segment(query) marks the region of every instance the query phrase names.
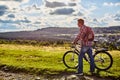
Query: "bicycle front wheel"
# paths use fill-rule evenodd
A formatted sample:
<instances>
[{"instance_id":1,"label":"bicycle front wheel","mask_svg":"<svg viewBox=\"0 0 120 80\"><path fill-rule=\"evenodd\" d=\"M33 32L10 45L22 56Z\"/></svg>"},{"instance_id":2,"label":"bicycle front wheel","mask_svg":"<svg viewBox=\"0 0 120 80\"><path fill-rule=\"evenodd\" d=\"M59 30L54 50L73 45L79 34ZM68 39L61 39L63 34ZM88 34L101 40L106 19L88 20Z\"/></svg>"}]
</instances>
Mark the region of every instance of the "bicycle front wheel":
<instances>
[{"instance_id":1,"label":"bicycle front wheel","mask_svg":"<svg viewBox=\"0 0 120 80\"><path fill-rule=\"evenodd\" d=\"M63 56L63 62L66 67L75 69L76 68L78 67L78 56L79 54L73 51L67 51Z\"/></svg>"},{"instance_id":2,"label":"bicycle front wheel","mask_svg":"<svg viewBox=\"0 0 120 80\"><path fill-rule=\"evenodd\" d=\"M107 70L111 67L113 63L113 59L111 55L107 52L103 51L100 51L96 52L94 56L95 66L98 70Z\"/></svg>"}]
</instances>

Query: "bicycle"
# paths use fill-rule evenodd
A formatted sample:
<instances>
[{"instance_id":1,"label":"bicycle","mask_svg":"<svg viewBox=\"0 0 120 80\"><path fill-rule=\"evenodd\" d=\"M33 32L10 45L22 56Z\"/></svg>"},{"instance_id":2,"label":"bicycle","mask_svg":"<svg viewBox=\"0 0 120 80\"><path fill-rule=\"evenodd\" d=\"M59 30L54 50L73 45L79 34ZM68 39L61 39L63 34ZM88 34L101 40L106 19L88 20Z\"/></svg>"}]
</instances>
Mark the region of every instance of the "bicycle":
<instances>
[{"instance_id":1,"label":"bicycle","mask_svg":"<svg viewBox=\"0 0 120 80\"><path fill-rule=\"evenodd\" d=\"M112 67L113 62L113 58L112 57L108 51L109 50L104 48L98 49L96 46L96 41L94 41L95 47L94 45L94 50L93 55L95 64L95 68L99 70L105 70L103 71L107 70ZM80 52L80 45L79 44L75 45L75 47L70 47L74 49L72 50L70 50L66 52L65 53L63 56L63 62L66 67L75 69L76 68L78 67L78 56ZM86 54L84 57L85 61L87 61L89 64L90 61L88 56Z\"/></svg>"}]
</instances>

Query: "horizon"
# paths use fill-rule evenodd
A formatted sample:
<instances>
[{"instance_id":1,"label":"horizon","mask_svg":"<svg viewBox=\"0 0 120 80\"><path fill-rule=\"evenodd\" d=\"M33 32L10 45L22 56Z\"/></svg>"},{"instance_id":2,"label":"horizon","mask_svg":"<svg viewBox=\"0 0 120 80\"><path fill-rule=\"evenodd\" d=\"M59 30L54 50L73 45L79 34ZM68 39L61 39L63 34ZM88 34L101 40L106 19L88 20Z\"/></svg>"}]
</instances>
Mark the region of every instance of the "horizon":
<instances>
[{"instance_id":1,"label":"horizon","mask_svg":"<svg viewBox=\"0 0 120 80\"><path fill-rule=\"evenodd\" d=\"M76 27L77 29L77 20L78 18L82 18L85 20L85 24L88 26L93 27L104 27L115 26L119 26L120 24L120 1L118 0L78 0L62 0L58 1L54 0L9 0L0 0L0 33L2 32L27 31L31 31L43 28L52 27L66 27L64 28L71 27L69 28Z\"/></svg>"},{"instance_id":2,"label":"horizon","mask_svg":"<svg viewBox=\"0 0 120 80\"><path fill-rule=\"evenodd\" d=\"M56 28L76 28L76 29L80 27L46 27L42 28L33 30L23 30L19 31L21 30L16 31L12 31L0 32L1 33L8 33L11 32L9 33L14 32L24 32L35 31L43 29ZM92 27L93 29L96 28L109 28L113 27L111 28L116 27L120 27L120 25L116 26L112 26L104 27Z\"/></svg>"}]
</instances>

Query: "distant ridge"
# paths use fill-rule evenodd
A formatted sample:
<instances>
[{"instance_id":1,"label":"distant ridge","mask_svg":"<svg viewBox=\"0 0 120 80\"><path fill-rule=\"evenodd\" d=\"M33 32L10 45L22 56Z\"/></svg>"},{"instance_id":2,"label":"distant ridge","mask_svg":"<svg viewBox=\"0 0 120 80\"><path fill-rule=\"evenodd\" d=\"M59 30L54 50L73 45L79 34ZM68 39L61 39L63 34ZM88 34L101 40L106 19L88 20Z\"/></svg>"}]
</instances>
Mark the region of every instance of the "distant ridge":
<instances>
[{"instance_id":1,"label":"distant ridge","mask_svg":"<svg viewBox=\"0 0 120 80\"><path fill-rule=\"evenodd\" d=\"M0 33L0 39L23 39L38 40L70 40L78 33L79 29L77 28L68 28L54 27L47 27L49 28L44 28L33 31L24 31L14 32L10 32ZM109 26L111 27L106 27L102 28L104 27L99 27L93 28L95 33L95 34L99 34L114 33L120 33L120 26Z\"/></svg>"}]
</instances>

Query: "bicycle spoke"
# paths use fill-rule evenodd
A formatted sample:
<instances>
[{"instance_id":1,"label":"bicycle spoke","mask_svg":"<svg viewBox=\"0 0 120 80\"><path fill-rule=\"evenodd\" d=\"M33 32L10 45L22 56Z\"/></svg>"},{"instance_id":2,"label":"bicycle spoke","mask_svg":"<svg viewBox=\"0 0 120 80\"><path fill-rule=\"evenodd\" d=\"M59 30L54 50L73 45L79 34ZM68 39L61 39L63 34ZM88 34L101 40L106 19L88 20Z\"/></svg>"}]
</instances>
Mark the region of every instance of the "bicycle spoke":
<instances>
[{"instance_id":1,"label":"bicycle spoke","mask_svg":"<svg viewBox=\"0 0 120 80\"><path fill-rule=\"evenodd\" d=\"M100 53L96 55L95 54L94 60L97 68L103 70L104 70L108 68L109 68L109 67L111 64L111 60L110 56L106 53L104 52L102 52Z\"/></svg>"},{"instance_id":2,"label":"bicycle spoke","mask_svg":"<svg viewBox=\"0 0 120 80\"><path fill-rule=\"evenodd\" d=\"M65 65L70 68L76 68L78 64L78 54L74 53L76 52L70 51L68 52L64 55L64 60L63 60Z\"/></svg>"}]
</instances>

